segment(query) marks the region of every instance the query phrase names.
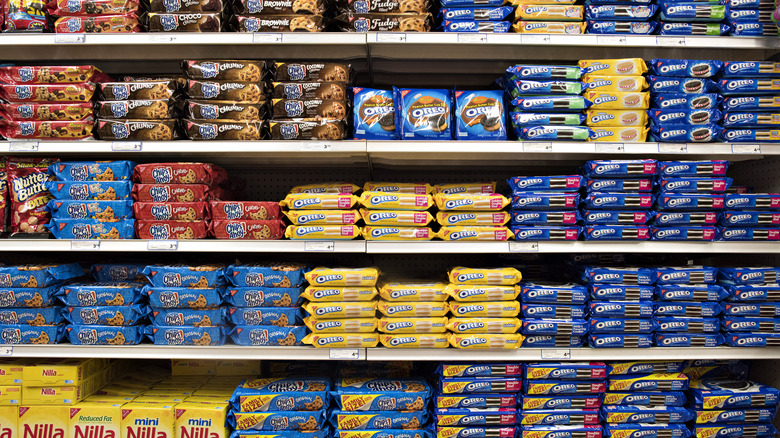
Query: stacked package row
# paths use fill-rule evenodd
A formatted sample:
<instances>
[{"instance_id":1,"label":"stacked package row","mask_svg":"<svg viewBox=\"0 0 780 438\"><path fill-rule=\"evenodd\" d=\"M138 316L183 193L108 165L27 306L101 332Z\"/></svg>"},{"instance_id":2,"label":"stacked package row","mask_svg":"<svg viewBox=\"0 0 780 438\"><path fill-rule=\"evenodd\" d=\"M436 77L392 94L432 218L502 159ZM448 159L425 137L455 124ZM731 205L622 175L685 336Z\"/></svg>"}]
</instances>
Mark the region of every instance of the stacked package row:
<instances>
[{"instance_id":1,"label":"stacked package row","mask_svg":"<svg viewBox=\"0 0 780 438\"><path fill-rule=\"evenodd\" d=\"M449 333L446 326L448 322L447 313L451 310L447 303L448 295L444 292L448 285L443 282L435 281L417 281L400 280L386 282L380 286L379 291L380 298L377 304L378 309L382 315L379 321L380 343L387 348L449 348Z\"/></svg>"},{"instance_id":2,"label":"stacked package row","mask_svg":"<svg viewBox=\"0 0 780 438\"><path fill-rule=\"evenodd\" d=\"M747 240L766 240L773 241L780 240L780 198L780 193L727 193L723 203L723 211L720 216L719 225L720 239L728 241ZM724 179L731 181L728 177Z\"/></svg>"},{"instance_id":3,"label":"stacked package row","mask_svg":"<svg viewBox=\"0 0 780 438\"><path fill-rule=\"evenodd\" d=\"M285 237L292 239L353 239L361 235L361 228L355 224L361 219L360 212L355 208L358 198L353 194L360 189L357 185L350 183L326 183L297 186L293 187L288 195L278 204L282 207L286 207L284 214L290 221L292 225L286 228Z\"/></svg>"},{"instance_id":4,"label":"stacked package row","mask_svg":"<svg viewBox=\"0 0 780 438\"><path fill-rule=\"evenodd\" d=\"M513 177L508 180L509 187L512 191L510 228L516 240L577 240L581 232L579 213L577 209L580 202L580 196L579 191L583 184L583 178L578 175L567 175L563 176L521 176Z\"/></svg>"},{"instance_id":5,"label":"stacked package row","mask_svg":"<svg viewBox=\"0 0 780 438\"><path fill-rule=\"evenodd\" d=\"M434 198L430 195L434 188L426 183L394 183L368 182L364 185L362 194L357 198L362 207L359 213L366 225L362 229L362 234L365 240L432 240L436 235L435 231L428 226L434 219L427 210L434 205Z\"/></svg>"},{"instance_id":6,"label":"stacked package row","mask_svg":"<svg viewBox=\"0 0 780 438\"><path fill-rule=\"evenodd\" d=\"M727 21L731 28L730 35L737 36L763 36L774 37L778 36L778 28L776 24L772 19L772 15L774 10L774 3L763 0L729 0L727 3L729 7L729 11Z\"/></svg>"},{"instance_id":7,"label":"stacked package row","mask_svg":"<svg viewBox=\"0 0 780 438\"><path fill-rule=\"evenodd\" d=\"M458 303L450 306L453 317L446 323L446 327L454 333L450 335L450 344L457 348L468 348L478 344L480 348L501 349L513 349L521 347L523 337L516 334L521 327L521 322L516 316L519 305L517 298L521 288L517 284L523 279L519 270L512 268L479 269L462 267L453 267L448 274L450 283L444 291ZM534 332L537 325L531 321L528 330ZM503 316L506 311L516 314L512 316ZM477 315L477 309L481 309L482 315ZM522 326L526 328L524 320Z\"/></svg>"},{"instance_id":8,"label":"stacked package row","mask_svg":"<svg viewBox=\"0 0 780 438\"><path fill-rule=\"evenodd\" d=\"M511 202L501 194L496 193L496 182L478 182L476 183L461 183L441 184L434 186L434 201L438 209L436 220L440 226L437 236L441 239L450 241L467 240L505 241L513 237L513 233L506 225L510 218L510 214L503 209Z\"/></svg>"},{"instance_id":9,"label":"stacked package row","mask_svg":"<svg viewBox=\"0 0 780 438\"><path fill-rule=\"evenodd\" d=\"M150 0L148 4L148 13L145 22L148 32L219 32L226 27L224 11L227 3L222 0L188 0L177 2L172 2L164 0Z\"/></svg>"},{"instance_id":10,"label":"stacked package row","mask_svg":"<svg viewBox=\"0 0 780 438\"><path fill-rule=\"evenodd\" d=\"M585 16L587 20L587 33L596 34L650 34L655 33L659 23L653 20L659 8L653 0L631 0L627 2L614 0L591 0L586 2L585 11Z\"/></svg>"},{"instance_id":11,"label":"stacked package row","mask_svg":"<svg viewBox=\"0 0 780 438\"><path fill-rule=\"evenodd\" d=\"M442 21L441 25L444 32L478 32L501 33L509 32L512 27L512 21L515 10L511 5L499 0L492 0L487 2L472 0L441 0L439 14Z\"/></svg>"},{"instance_id":12,"label":"stacked package row","mask_svg":"<svg viewBox=\"0 0 780 438\"><path fill-rule=\"evenodd\" d=\"M580 347L587 344L586 335L589 330L586 318L587 314L588 291L585 286L577 284L524 282L520 284L521 290L520 297L524 331L527 335L523 339L522 347L534 348L575 347ZM526 327L533 323L535 327ZM532 334L543 332L546 334Z\"/></svg>"},{"instance_id":13,"label":"stacked package row","mask_svg":"<svg viewBox=\"0 0 780 438\"><path fill-rule=\"evenodd\" d=\"M386 32L390 31L401 32L429 32L433 27L431 12L435 9L435 2L428 0L411 1L407 0L394 0L378 3L351 0L342 2L334 2L337 15L335 25L340 30L348 32ZM487 31L475 27L464 26L462 32L468 32ZM471 4L473 0L457 0L461 5ZM469 19L461 15L456 15L461 19Z\"/></svg>"},{"instance_id":14,"label":"stacked package row","mask_svg":"<svg viewBox=\"0 0 780 438\"><path fill-rule=\"evenodd\" d=\"M728 298L720 303L723 311L722 324L723 334L727 345L734 346L757 347L778 345L780 341L780 319L780 285L777 284L779 268L719 268L718 273L720 285L724 287L728 293Z\"/></svg>"},{"instance_id":15,"label":"stacked package row","mask_svg":"<svg viewBox=\"0 0 780 438\"><path fill-rule=\"evenodd\" d=\"M729 14L729 5L721 2L694 2L674 0L658 0L659 7L660 35L703 35L712 36L727 35L731 29L727 22Z\"/></svg>"},{"instance_id":16,"label":"stacked package row","mask_svg":"<svg viewBox=\"0 0 780 438\"><path fill-rule=\"evenodd\" d=\"M518 33L572 34L583 34L586 26L583 21L585 6L577 4L575 0L520 0L516 2L514 31Z\"/></svg>"},{"instance_id":17,"label":"stacked package row","mask_svg":"<svg viewBox=\"0 0 780 438\"><path fill-rule=\"evenodd\" d=\"M302 1L287 0L283 1L264 0L258 1L241 0L230 3L231 15L226 20L226 24L232 30L243 32L320 32L325 29L327 19L323 16L332 5L330 1L324 0Z\"/></svg>"},{"instance_id":18,"label":"stacked package row","mask_svg":"<svg viewBox=\"0 0 780 438\"><path fill-rule=\"evenodd\" d=\"M48 173L55 180L44 183L53 198L46 206L46 210L51 214L51 219L46 226L57 239L131 239L135 237L133 202L131 198L133 186L132 177L136 163L129 161L114 161L112 162L60 162L49 165Z\"/></svg>"}]
</instances>

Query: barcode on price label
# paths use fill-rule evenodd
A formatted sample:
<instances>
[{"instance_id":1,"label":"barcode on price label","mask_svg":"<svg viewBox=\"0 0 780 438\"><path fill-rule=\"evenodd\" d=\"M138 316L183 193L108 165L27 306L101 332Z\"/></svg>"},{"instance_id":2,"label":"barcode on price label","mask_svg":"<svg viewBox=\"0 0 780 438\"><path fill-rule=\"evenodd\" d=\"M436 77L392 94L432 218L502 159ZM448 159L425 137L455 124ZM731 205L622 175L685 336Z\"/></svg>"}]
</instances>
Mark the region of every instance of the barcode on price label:
<instances>
[{"instance_id":1,"label":"barcode on price label","mask_svg":"<svg viewBox=\"0 0 780 438\"><path fill-rule=\"evenodd\" d=\"M736 154L761 154L761 148L760 144L742 144L736 143L738 144L732 144L732 152Z\"/></svg>"},{"instance_id":2,"label":"barcode on price label","mask_svg":"<svg viewBox=\"0 0 780 438\"><path fill-rule=\"evenodd\" d=\"M406 33L377 33L376 38L376 42L406 42Z\"/></svg>"},{"instance_id":3,"label":"barcode on price label","mask_svg":"<svg viewBox=\"0 0 780 438\"><path fill-rule=\"evenodd\" d=\"M571 353L569 349L541 349L541 359L571 359Z\"/></svg>"},{"instance_id":4,"label":"barcode on price label","mask_svg":"<svg viewBox=\"0 0 780 438\"><path fill-rule=\"evenodd\" d=\"M283 37L281 33L253 33L253 43L280 43L283 41Z\"/></svg>"},{"instance_id":5,"label":"barcode on price label","mask_svg":"<svg viewBox=\"0 0 780 438\"><path fill-rule=\"evenodd\" d=\"M458 42L463 43L487 43L487 34L477 33L474 34L470 33L464 33L462 34L458 34Z\"/></svg>"},{"instance_id":6,"label":"barcode on price label","mask_svg":"<svg viewBox=\"0 0 780 438\"><path fill-rule=\"evenodd\" d=\"M527 44L550 44L550 35L537 35L523 34L521 40L522 43Z\"/></svg>"},{"instance_id":7,"label":"barcode on price label","mask_svg":"<svg viewBox=\"0 0 780 438\"><path fill-rule=\"evenodd\" d=\"M595 145L595 152L606 153L620 153L625 152L624 144L620 143L601 143L597 142Z\"/></svg>"},{"instance_id":8,"label":"barcode on price label","mask_svg":"<svg viewBox=\"0 0 780 438\"><path fill-rule=\"evenodd\" d=\"M142 149L142 141L113 141L112 144L112 151L121 151L140 152Z\"/></svg>"},{"instance_id":9,"label":"barcode on price label","mask_svg":"<svg viewBox=\"0 0 780 438\"><path fill-rule=\"evenodd\" d=\"M328 142L312 141L306 141L302 143L301 151L330 151L332 148L332 144Z\"/></svg>"},{"instance_id":10,"label":"barcode on price label","mask_svg":"<svg viewBox=\"0 0 780 438\"><path fill-rule=\"evenodd\" d=\"M178 246L178 242L175 240L150 240L147 245L147 250L166 251L173 251L177 250Z\"/></svg>"},{"instance_id":11,"label":"barcode on price label","mask_svg":"<svg viewBox=\"0 0 780 438\"><path fill-rule=\"evenodd\" d=\"M329 359L334 360L360 360L360 349L329 349Z\"/></svg>"},{"instance_id":12,"label":"barcode on price label","mask_svg":"<svg viewBox=\"0 0 780 438\"><path fill-rule=\"evenodd\" d=\"M100 240L75 240L71 242L71 250L100 250Z\"/></svg>"},{"instance_id":13,"label":"barcode on price label","mask_svg":"<svg viewBox=\"0 0 780 438\"><path fill-rule=\"evenodd\" d=\"M509 247L509 252L539 252L539 243L536 241L508 241Z\"/></svg>"},{"instance_id":14,"label":"barcode on price label","mask_svg":"<svg viewBox=\"0 0 780 438\"><path fill-rule=\"evenodd\" d=\"M626 45L626 38L622 36L597 36L597 44L602 45Z\"/></svg>"},{"instance_id":15,"label":"barcode on price label","mask_svg":"<svg viewBox=\"0 0 780 438\"><path fill-rule=\"evenodd\" d=\"M334 251L335 247L335 243L332 241L308 241L304 243L304 252L330 252Z\"/></svg>"},{"instance_id":16,"label":"barcode on price label","mask_svg":"<svg viewBox=\"0 0 780 438\"><path fill-rule=\"evenodd\" d=\"M54 43L74 44L85 43L85 34L56 34Z\"/></svg>"}]
</instances>

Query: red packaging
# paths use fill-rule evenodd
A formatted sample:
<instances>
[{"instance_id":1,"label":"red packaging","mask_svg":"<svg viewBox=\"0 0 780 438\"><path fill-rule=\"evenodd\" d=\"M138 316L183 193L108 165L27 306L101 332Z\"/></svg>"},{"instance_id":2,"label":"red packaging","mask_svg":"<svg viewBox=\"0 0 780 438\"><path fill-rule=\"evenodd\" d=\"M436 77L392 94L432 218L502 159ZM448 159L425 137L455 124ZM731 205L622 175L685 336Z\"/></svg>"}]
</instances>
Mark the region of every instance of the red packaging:
<instances>
[{"instance_id":1,"label":"red packaging","mask_svg":"<svg viewBox=\"0 0 780 438\"><path fill-rule=\"evenodd\" d=\"M7 173L11 210L11 233L44 233L48 232L45 226L50 220L50 215L45 208L47 203L53 198L46 188L44 183L48 180L47 170L49 165L60 160L44 158L9 158L7 164Z\"/></svg>"},{"instance_id":2,"label":"red packaging","mask_svg":"<svg viewBox=\"0 0 780 438\"><path fill-rule=\"evenodd\" d=\"M48 121L67 121L92 120L93 111L92 104L88 102L83 103L31 103L9 104L0 104L0 117L17 121L31 121L35 120Z\"/></svg>"},{"instance_id":3,"label":"red packaging","mask_svg":"<svg viewBox=\"0 0 780 438\"><path fill-rule=\"evenodd\" d=\"M26 84L62 84L92 82L93 76L101 71L94 66L90 65L85 65L81 66L14 66L0 67L0 82L17 85Z\"/></svg>"},{"instance_id":4,"label":"red packaging","mask_svg":"<svg viewBox=\"0 0 780 438\"><path fill-rule=\"evenodd\" d=\"M6 168L7 164L5 160L1 160L0 163L0 221L2 221L2 224L0 224L0 231L6 231L7 204L8 200L8 184L7 173Z\"/></svg>"},{"instance_id":5,"label":"red packaging","mask_svg":"<svg viewBox=\"0 0 780 438\"><path fill-rule=\"evenodd\" d=\"M54 28L55 33L126 33L141 32L142 29L134 12L121 15L74 16L60 18L55 21Z\"/></svg>"},{"instance_id":6,"label":"red packaging","mask_svg":"<svg viewBox=\"0 0 780 438\"><path fill-rule=\"evenodd\" d=\"M208 204L204 202L135 202L133 206L134 217L138 220L167 220L186 221L203 220L208 218Z\"/></svg>"},{"instance_id":7,"label":"red packaging","mask_svg":"<svg viewBox=\"0 0 780 438\"><path fill-rule=\"evenodd\" d=\"M143 239L161 240L174 239L179 239L188 240L205 238L207 234L207 227L205 221L172 221L136 220L136 234L138 238Z\"/></svg>"},{"instance_id":8,"label":"red packaging","mask_svg":"<svg viewBox=\"0 0 780 438\"><path fill-rule=\"evenodd\" d=\"M132 197L134 201L141 202L203 202L209 200L209 186L200 184L135 184L132 189Z\"/></svg>"},{"instance_id":9,"label":"red packaging","mask_svg":"<svg viewBox=\"0 0 780 438\"><path fill-rule=\"evenodd\" d=\"M270 240L281 239L284 235L286 225L280 220L217 220L211 222L211 233L218 239L243 240Z\"/></svg>"},{"instance_id":10,"label":"red packaging","mask_svg":"<svg viewBox=\"0 0 780 438\"><path fill-rule=\"evenodd\" d=\"M90 101L94 93L95 88L92 84L84 83L78 83L76 84L41 84L19 85L0 85L0 98L12 103L25 102L86 102Z\"/></svg>"},{"instance_id":11,"label":"red packaging","mask_svg":"<svg viewBox=\"0 0 780 438\"><path fill-rule=\"evenodd\" d=\"M160 163L140 164L135 167L133 175L133 181L137 183L154 184L204 184L212 186L217 186L225 184L227 180L227 172L219 166L207 163L184 163Z\"/></svg>"},{"instance_id":12,"label":"red packaging","mask_svg":"<svg viewBox=\"0 0 780 438\"><path fill-rule=\"evenodd\" d=\"M131 12L137 12L140 3L136 0L52 0L45 6L50 15L57 17L84 15L112 15L125 14Z\"/></svg>"},{"instance_id":13,"label":"red packaging","mask_svg":"<svg viewBox=\"0 0 780 438\"><path fill-rule=\"evenodd\" d=\"M232 202L220 201L210 201L211 217L216 220L273 220L281 218L281 209L277 202L245 201L236 201Z\"/></svg>"},{"instance_id":14,"label":"red packaging","mask_svg":"<svg viewBox=\"0 0 780 438\"><path fill-rule=\"evenodd\" d=\"M92 134L93 124L92 120L72 121L22 121L0 120L0 135L8 139L45 139L68 140L75 140L89 138L93 138Z\"/></svg>"},{"instance_id":15,"label":"red packaging","mask_svg":"<svg viewBox=\"0 0 780 438\"><path fill-rule=\"evenodd\" d=\"M45 14L43 10L43 1L39 0L3 0L5 11L5 29L11 31L40 31L48 29Z\"/></svg>"},{"instance_id":16,"label":"red packaging","mask_svg":"<svg viewBox=\"0 0 780 438\"><path fill-rule=\"evenodd\" d=\"M209 200L222 201L232 201L236 199L233 192L229 190L217 187L212 187L209 192Z\"/></svg>"}]
</instances>

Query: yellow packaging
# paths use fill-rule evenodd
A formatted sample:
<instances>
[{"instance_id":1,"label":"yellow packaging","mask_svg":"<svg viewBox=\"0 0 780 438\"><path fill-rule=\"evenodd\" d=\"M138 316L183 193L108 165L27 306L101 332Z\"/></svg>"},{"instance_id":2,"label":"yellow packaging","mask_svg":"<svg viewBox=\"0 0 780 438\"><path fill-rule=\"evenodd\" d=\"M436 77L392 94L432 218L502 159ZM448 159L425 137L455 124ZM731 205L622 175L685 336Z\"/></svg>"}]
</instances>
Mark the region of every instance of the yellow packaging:
<instances>
[{"instance_id":1,"label":"yellow packaging","mask_svg":"<svg viewBox=\"0 0 780 438\"><path fill-rule=\"evenodd\" d=\"M346 182L332 182L330 183L322 183L296 186L291 189L289 193L292 194L304 193L311 194L349 194L354 193L359 190L359 186Z\"/></svg>"},{"instance_id":2,"label":"yellow packaging","mask_svg":"<svg viewBox=\"0 0 780 438\"><path fill-rule=\"evenodd\" d=\"M389 348L449 348L448 334L442 333L440 334L404 334L400 335L390 334L379 334L379 340L383 346Z\"/></svg>"},{"instance_id":3,"label":"yellow packaging","mask_svg":"<svg viewBox=\"0 0 780 438\"><path fill-rule=\"evenodd\" d=\"M415 301L446 301L448 297L443 291L447 284L440 282L390 282L382 285L379 291L379 295L385 300L394 302Z\"/></svg>"},{"instance_id":4,"label":"yellow packaging","mask_svg":"<svg viewBox=\"0 0 780 438\"><path fill-rule=\"evenodd\" d=\"M450 310L454 316L459 317L516 317L520 312L520 303L516 301L507 301L503 302L448 302Z\"/></svg>"},{"instance_id":5,"label":"yellow packaging","mask_svg":"<svg viewBox=\"0 0 780 438\"><path fill-rule=\"evenodd\" d=\"M592 74L602 75L633 76L642 75L647 72L647 67L645 61L640 58L627 58L623 59L610 59L588 60L579 60L578 65L584 69L584 75L594 75Z\"/></svg>"},{"instance_id":6,"label":"yellow packaging","mask_svg":"<svg viewBox=\"0 0 780 438\"><path fill-rule=\"evenodd\" d=\"M235 383L232 389L223 388L205 389L199 389L194 392L190 397L194 396L197 397L229 397L233 392L240 382Z\"/></svg>"},{"instance_id":7,"label":"yellow packaging","mask_svg":"<svg viewBox=\"0 0 780 438\"><path fill-rule=\"evenodd\" d=\"M67 360L52 361L34 365L25 366L23 370L23 384L26 386L43 386L66 385L73 385L108 366L109 362L105 359L65 359Z\"/></svg>"},{"instance_id":8,"label":"yellow packaging","mask_svg":"<svg viewBox=\"0 0 780 438\"><path fill-rule=\"evenodd\" d=\"M225 426L228 409L228 404L219 405L215 405L191 403L179 403L175 408L175 418L174 425L175 429L174 438L228 438L230 432Z\"/></svg>"},{"instance_id":9,"label":"yellow packaging","mask_svg":"<svg viewBox=\"0 0 780 438\"><path fill-rule=\"evenodd\" d=\"M590 109L649 109L650 92L618 92L596 91L587 91L583 96L592 102Z\"/></svg>"},{"instance_id":10,"label":"yellow packaging","mask_svg":"<svg viewBox=\"0 0 780 438\"><path fill-rule=\"evenodd\" d=\"M479 334L488 333L495 333L512 334L516 333L521 326L521 321L517 318L450 318L446 324L446 328L454 333L475 333Z\"/></svg>"},{"instance_id":11,"label":"yellow packaging","mask_svg":"<svg viewBox=\"0 0 780 438\"><path fill-rule=\"evenodd\" d=\"M308 240L317 239L344 240L351 240L361 235L359 226L353 225L324 225L300 226L290 225L285 231L285 237L292 239L304 239Z\"/></svg>"},{"instance_id":12,"label":"yellow packaging","mask_svg":"<svg viewBox=\"0 0 780 438\"><path fill-rule=\"evenodd\" d=\"M280 201L280 206L298 210L303 209L308 210L331 209L349 209L353 207L357 201L357 197L350 194L320 194L298 193L291 193L286 196L284 200Z\"/></svg>"},{"instance_id":13,"label":"yellow packaging","mask_svg":"<svg viewBox=\"0 0 780 438\"><path fill-rule=\"evenodd\" d=\"M490 194L495 193L496 182L479 182L477 183L454 183L433 185L433 193L450 194Z\"/></svg>"},{"instance_id":14,"label":"yellow packaging","mask_svg":"<svg viewBox=\"0 0 780 438\"><path fill-rule=\"evenodd\" d=\"M182 402L188 397L186 396L174 396L152 395L141 395L133 400L134 402L143 403L159 403L174 404Z\"/></svg>"},{"instance_id":15,"label":"yellow packaging","mask_svg":"<svg viewBox=\"0 0 780 438\"><path fill-rule=\"evenodd\" d=\"M388 193L377 191L365 191L359 197L358 202L364 207L370 209L393 210L426 210L433 205L433 201L430 195L426 194L421 195L402 193Z\"/></svg>"},{"instance_id":16,"label":"yellow packaging","mask_svg":"<svg viewBox=\"0 0 780 438\"><path fill-rule=\"evenodd\" d=\"M447 330L445 326L447 322L447 317L433 317L419 318L401 317L397 318L389 317L381 317L378 322L378 329L379 333L402 334L416 333L420 334L445 333Z\"/></svg>"},{"instance_id":17,"label":"yellow packaging","mask_svg":"<svg viewBox=\"0 0 780 438\"><path fill-rule=\"evenodd\" d=\"M18 436L21 438L72 438L69 434L70 412L71 406L30 406L26 405L14 409L18 409Z\"/></svg>"},{"instance_id":18,"label":"yellow packaging","mask_svg":"<svg viewBox=\"0 0 780 438\"><path fill-rule=\"evenodd\" d=\"M365 226L361 232L365 240L404 240L419 241L432 240L437 234L430 228L424 227L404 227L382 226Z\"/></svg>"},{"instance_id":19,"label":"yellow packaging","mask_svg":"<svg viewBox=\"0 0 780 438\"><path fill-rule=\"evenodd\" d=\"M258 360L217 360L217 376L234 376L257 375L261 374L260 366L261 362ZM235 388L235 384L232 384L233 388Z\"/></svg>"},{"instance_id":20,"label":"yellow packaging","mask_svg":"<svg viewBox=\"0 0 780 438\"><path fill-rule=\"evenodd\" d=\"M0 406L8 406L19 405L22 401L22 397L21 386L0 386Z\"/></svg>"},{"instance_id":21,"label":"yellow packaging","mask_svg":"<svg viewBox=\"0 0 780 438\"><path fill-rule=\"evenodd\" d=\"M229 404L230 400L230 397L219 397L197 396L190 396L185 399L185 402L190 403L196 403L217 404Z\"/></svg>"},{"instance_id":22,"label":"yellow packaging","mask_svg":"<svg viewBox=\"0 0 780 438\"><path fill-rule=\"evenodd\" d=\"M502 210L505 206L509 204L509 200L500 194L437 194L433 196L438 209L450 211L456 210L463 211L494 211Z\"/></svg>"},{"instance_id":23,"label":"yellow packaging","mask_svg":"<svg viewBox=\"0 0 780 438\"><path fill-rule=\"evenodd\" d=\"M305 279L313 286L375 286L381 271L374 267L360 268L334 268L318 267L304 274Z\"/></svg>"},{"instance_id":24,"label":"yellow packaging","mask_svg":"<svg viewBox=\"0 0 780 438\"><path fill-rule=\"evenodd\" d=\"M302 338L302 342L318 348L369 348L378 346L378 333L364 333L360 334L342 333L327 334L311 333Z\"/></svg>"},{"instance_id":25,"label":"yellow packaging","mask_svg":"<svg viewBox=\"0 0 780 438\"><path fill-rule=\"evenodd\" d=\"M449 342L452 347L463 349L516 349L521 347L524 336L520 334L451 334L449 337Z\"/></svg>"},{"instance_id":26,"label":"yellow packaging","mask_svg":"<svg viewBox=\"0 0 780 438\"><path fill-rule=\"evenodd\" d=\"M502 226L509 222L511 215L505 211L499 212L438 212L436 216L437 222L443 226Z\"/></svg>"},{"instance_id":27,"label":"yellow packaging","mask_svg":"<svg viewBox=\"0 0 780 438\"><path fill-rule=\"evenodd\" d=\"M19 406L0 406L0 437L5 438L16 438L19 434Z\"/></svg>"},{"instance_id":28,"label":"yellow packaging","mask_svg":"<svg viewBox=\"0 0 780 438\"><path fill-rule=\"evenodd\" d=\"M302 306L308 313L319 318L361 318L374 317L377 309L377 300L365 302L308 302Z\"/></svg>"},{"instance_id":29,"label":"yellow packaging","mask_svg":"<svg viewBox=\"0 0 780 438\"><path fill-rule=\"evenodd\" d=\"M133 389L137 390L142 391L146 390L154 386L160 382L150 383L141 383L129 380L122 380L116 380L111 384L127 389Z\"/></svg>"},{"instance_id":30,"label":"yellow packaging","mask_svg":"<svg viewBox=\"0 0 780 438\"><path fill-rule=\"evenodd\" d=\"M438 317L445 316L449 310L448 306L446 302L391 302L379 300L377 308L383 315L391 317Z\"/></svg>"},{"instance_id":31,"label":"yellow packaging","mask_svg":"<svg viewBox=\"0 0 780 438\"><path fill-rule=\"evenodd\" d=\"M648 84L644 76L611 76L593 74L582 77L582 82L588 85L588 90L619 92L639 92L648 88Z\"/></svg>"},{"instance_id":32,"label":"yellow packaging","mask_svg":"<svg viewBox=\"0 0 780 438\"><path fill-rule=\"evenodd\" d=\"M523 20L543 20L566 21L582 21L584 13L584 6L563 4L549 5L519 3L517 7L515 15L516 19Z\"/></svg>"},{"instance_id":33,"label":"yellow packaging","mask_svg":"<svg viewBox=\"0 0 780 438\"><path fill-rule=\"evenodd\" d=\"M321 333L360 333L375 332L377 328L377 318L372 318L329 319L318 319L315 317L311 316L304 318L304 323L312 332Z\"/></svg>"},{"instance_id":34,"label":"yellow packaging","mask_svg":"<svg viewBox=\"0 0 780 438\"><path fill-rule=\"evenodd\" d=\"M516 299L521 290L519 286L476 285L468 285L450 284L445 289L445 293L452 297L459 302L497 301L507 301Z\"/></svg>"},{"instance_id":35,"label":"yellow packaging","mask_svg":"<svg viewBox=\"0 0 780 438\"><path fill-rule=\"evenodd\" d=\"M356 210L290 210L283 213L294 225L354 225L361 218Z\"/></svg>"},{"instance_id":36,"label":"yellow packaging","mask_svg":"<svg viewBox=\"0 0 780 438\"><path fill-rule=\"evenodd\" d=\"M360 215L363 219L366 225L381 226L389 225L392 226L426 226L434 219L428 211L387 210L374 210L360 209Z\"/></svg>"},{"instance_id":37,"label":"yellow packaging","mask_svg":"<svg viewBox=\"0 0 780 438\"><path fill-rule=\"evenodd\" d=\"M514 285L518 283L522 280L522 276L521 272L514 268L509 267L495 268L471 268L459 266L452 268L448 273L449 280L452 284L507 285Z\"/></svg>"},{"instance_id":38,"label":"yellow packaging","mask_svg":"<svg viewBox=\"0 0 780 438\"><path fill-rule=\"evenodd\" d=\"M69 438L121 438L121 415L122 404L109 404L85 401L78 404L70 409L69 422L68 430L70 434Z\"/></svg>"},{"instance_id":39,"label":"yellow packaging","mask_svg":"<svg viewBox=\"0 0 780 438\"><path fill-rule=\"evenodd\" d=\"M593 133L590 138L590 141L603 142L645 142L648 133L648 129L643 127L592 127Z\"/></svg>"},{"instance_id":40,"label":"yellow packaging","mask_svg":"<svg viewBox=\"0 0 780 438\"><path fill-rule=\"evenodd\" d=\"M122 407L121 412L122 416L120 425L122 438L173 438L174 434L174 410L173 405L141 403L131 402Z\"/></svg>"},{"instance_id":41,"label":"yellow packaging","mask_svg":"<svg viewBox=\"0 0 780 438\"><path fill-rule=\"evenodd\" d=\"M432 186L426 183L411 183L389 182L366 182L363 187L363 191L372 191L390 193L398 193L417 194L422 195L431 193L433 190Z\"/></svg>"},{"instance_id":42,"label":"yellow packaging","mask_svg":"<svg viewBox=\"0 0 780 438\"><path fill-rule=\"evenodd\" d=\"M371 301L378 293L376 288L372 286L358 287L316 287L308 286L300 296L311 301L324 302L364 301Z\"/></svg>"},{"instance_id":43,"label":"yellow packaging","mask_svg":"<svg viewBox=\"0 0 780 438\"><path fill-rule=\"evenodd\" d=\"M67 386L26 386L22 387L21 395L24 405L73 405L96 392L105 385L107 377L104 373L99 373L91 377L81 381L77 385Z\"/></svg>"},{"instance_id":44,"label":"yellow packaging","mask_svg":"<svg viewBox=\"0 0 780 438\"><path fill-rule=\"evenodd\" d=\"M639 110L588 110L586 113L586 125L590 127L602 127L629 126L644 127L647 122L647 112Z\"/></svg>"},{"instance_id":45,"label":"yellow packaging","mask_svg":"<svg viewBox=\"0 0 780 438\"><path fill-rule=\"evenodd\" d=\"M117 396L132 397L140 395L142 391L126 388L116 385L110 385L112 386L101 388L97 393L97 395Z\"/></svg>"},{"instance_id":46,"label":"yellow packaging","mask_svg":"<svg viewBox=\"0 0 780 438\"><path fill-rule=\"evenodd\" d=\"M512 28L517 33L548 34L584 34L586 27L586 22L572 22L550 21L525 21L521 20L513 24Z\"/></svg>"},{"instance_id":47,"label":"yellow packaging","mask_svg":"<svg viewBox=\"0 0 780 438\"><path fill-rule=\"evenodd\" d=\"M0 385L19 385L23 383L23 364L15 361L8 363L0 364Z\"/></svg>"},{"instance_id":48,"label":"yellow packaging","mask_svg":"<svg viewBox=\"0 0 780 438\"><path fill-rule=\"evenodd\" d=\"M84 402L100 403L115 404L123 404L132 401L135 397L112 396L104 395L93 395L84 399Z\"/></svg>"},{"instance_id":49,"label":"yellow packaging","mask_svg":"<svg viewBox=\"0 0 780 438\"><path fill-rule=\"evenodd\" d=\"M170 388L155 387L144 392L142 395L147 396L177 397L182 397L192 395L195 389L190 390L181 388L178 389Z\"/></svg>"},{"instance_id":50,"label":"yellow packaging","mask_svg":"<svg viewBox=\"0 0 780 438\"><path fill-rule=\"evenodd\" d=\"M181 360L173 359L171 362L171 370L173 376L191 376L196 375L200 376L209 375L216 375L216 361L212 360Z\"/></svg>"},{"instance_id":51,"label":"yellow packaging","mask_svg":"<svg viewBox=\"0 0 780 438\"><path fill-rule=\"evenodd\" d=\"M437 234L442 240L453 241L505 241L514 236L512 232L508 227L502 226L442 226Z\"/></svg>"}]
</instances>

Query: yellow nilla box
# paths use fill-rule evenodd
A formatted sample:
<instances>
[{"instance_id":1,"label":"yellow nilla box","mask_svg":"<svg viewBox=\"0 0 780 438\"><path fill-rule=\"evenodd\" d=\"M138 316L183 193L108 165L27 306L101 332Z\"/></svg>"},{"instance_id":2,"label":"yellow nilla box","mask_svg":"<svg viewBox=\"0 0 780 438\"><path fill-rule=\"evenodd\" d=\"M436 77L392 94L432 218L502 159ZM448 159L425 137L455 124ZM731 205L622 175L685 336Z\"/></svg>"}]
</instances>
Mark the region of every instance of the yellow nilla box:
<instances>
[{"instance_id":1,"label":"yellow nilla box","mask_svg":"<svg viewBox=\"0 0 780 438\"><path fill-rule=\"evenodd\" d=\"M68 433L69 428L70 406L22 406L18 408L18 438L71 438Z\"/></svg>"},{"instance_id":2,"label":"yellow nilla box","mask_svg":"<svg viewBox=\"0 0 780 438\"><path fill-rule=\"evenodd\" d=\"M0 409L0 438L17 438L18 436L19 406L2 406Z\"/></svg>"},{"instance_id":3,"label":"yellow nilla box","mask_svg":"<svg viewBox=\"0 0 780 438\"><path fill-rule=\"evenodd\" d=\"M173 404L151 404L132 402L122 406L122 414L120 430L122 438L173 438L174 434L174 411Z\"/></svg>"},{"instance_id":4,"label":"yellow nilla box","mask_svg":"<svg viewBox=\"0 0 780 438\"><path fill-rule=\"evenodd\" d=\"M175 424L175 438L228 438L230 433L225 424L228 408L227 404L218 405L210 404L188 403L179 403L175 408L176 417Z\"/></svg>"},{"instance_id":5,"label":"yellow nilla box","mask_svg":"<svg viewBox=\"0 0 780 438\"><path fill-rule=\"evenodd\" d=\"M121 412L122 404L109 404L97 402L89 402L85 401L73 406L70 410L69 429L69 438L120 438L121 434L120 428Z\"/></svg>"}]
</instances>

